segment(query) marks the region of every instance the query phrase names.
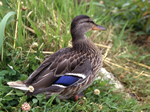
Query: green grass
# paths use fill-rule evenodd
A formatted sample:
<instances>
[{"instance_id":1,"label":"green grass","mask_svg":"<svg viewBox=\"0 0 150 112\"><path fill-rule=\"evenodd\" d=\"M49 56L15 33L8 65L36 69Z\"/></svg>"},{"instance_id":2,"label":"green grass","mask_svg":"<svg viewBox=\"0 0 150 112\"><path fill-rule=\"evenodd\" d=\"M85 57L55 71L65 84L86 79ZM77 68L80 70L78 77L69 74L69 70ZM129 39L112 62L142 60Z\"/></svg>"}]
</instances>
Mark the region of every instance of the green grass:
<instances>
[{"instance_id":1,"label":"green grass","mask_svg":"<svg viewBox=\"0 0 150 112\"><path fill-rule=\"evenodd\" d=\"M135 2L129 0L130 5L123 7L127 2L123 0L118 0L114 2L108 0L104 1L104 4L100 4L98 0L92 0L88 3L83 0L79 5L77 2L62 0L47 0L43 1L29 0L24 0L17 2L17 0L2 0L3 4L0 8L0 22L1 20L0 28L5 29L2 33L6 36L0 35L1 42L0 46L3 46L3 54L1 54L0 73L0 111L16 111L21 112L21 106L25 101L31 104L31 111L59 111L76 111L91 111L98 112L101 105L102 107L101 111L106 112L110 111L114 112L119 111L146 111L150 110L149 101L150 103L150 86L148 77L150 70L148 67L150 66L150 61L149 48L148 46L135 44L134 41L141 36L146 36L148 30L148 22L142 21L140 29L137 26L142 15L142 14L138 8L132 8L136 6ZM112 45L112 46L108 52L107 58L111 59L108 64L104 59L104 66L107 70L115 75L119 80L125 84L126 90L125 92L130 93L135 97L125 99L125 94L120 92L118 93L114 92L114 85L110 85L108 80L103 81L99 80L95 81L89 88L84 91L86 99L82 99L75 103L72 99L60 101L56 96L52 96L50 99L46 99L43 95L39 94L39 95L27 98L22 91L10 88L7 86L6 81L25 80L40 64L50 53L41 53L44 51L50 51L54 52L61 48L68 47L71 40L70 27L71 22L74 17L81 14L89 15L98 24L107 28L107 31L103 32L90 32L86 34L93 42L107 46ZM15 13L14 19L7 21L6 14L12 16L10 11L14 11ZM101 91L98 96L93 94L94 89L98 89ZM106 51L106 48L100 47L104 55ZM137 2L142 8L142 3L138 0ZM132 18L132 14L136 16L136 18ZM36 42L39 45L32 45ZM144 11L148 11L148 6ZM8 22L2 22L2 19ZM144 31L145 25L147 30ZM6 25L1 26L2 23ZM116 8L118 12L115 12ZM144 66L138 65L143 64ZM133 13L129 14L133 11Z\"/></svg>"},{"instance_id":2,"label":"green grass","mask_svg":"<svg viewBox=\"0 0 150 112\"><path fill-rule=\"evenodd\" d=\"M1 61L3 61L3 41L6 39L2 37L4 37L4 32L6 24L9 23L9 18L10 20L11 16L15 15L15 12L9 12L9 14L8 12L2 20L1 19L0 26L0 35L1 33L0 40L0 49L1 57Z\"/></svg>"}]
</instances>

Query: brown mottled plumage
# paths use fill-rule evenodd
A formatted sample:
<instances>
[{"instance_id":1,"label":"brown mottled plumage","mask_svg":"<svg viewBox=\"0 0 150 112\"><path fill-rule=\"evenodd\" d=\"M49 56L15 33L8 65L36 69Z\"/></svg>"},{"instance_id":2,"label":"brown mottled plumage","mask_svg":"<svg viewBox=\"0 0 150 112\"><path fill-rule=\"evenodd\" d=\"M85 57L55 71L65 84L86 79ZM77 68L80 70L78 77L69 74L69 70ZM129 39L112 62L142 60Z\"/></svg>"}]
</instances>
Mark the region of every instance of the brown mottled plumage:
<instances>
[{"instance_id":1,"label":"brown mottled plumage","mask_svg":"<svg viewBox=\"0 0 150 112\"><path fill-rule=\"evenodd\" d=\"M56 52L48 57L28 78L28 79L22 82L20 81L12 82L8 82L8 86L26 91L29 90L27 93L28 96L33 95L40 93L46 94L46 98L54 94L58 94L59 99L66 99L70 98L70 97L78 94L88 87L95 79L97 76L102 66L102 61L101 54L98 48L94 44L94 43L87 38L85 34L87 32L91 30L106 30L106 29L96 24L92 21L92 19L85 15L79 15L73 19L71 26L72 43L73 47L60 49Z\"/></svg>"}]
</instances>

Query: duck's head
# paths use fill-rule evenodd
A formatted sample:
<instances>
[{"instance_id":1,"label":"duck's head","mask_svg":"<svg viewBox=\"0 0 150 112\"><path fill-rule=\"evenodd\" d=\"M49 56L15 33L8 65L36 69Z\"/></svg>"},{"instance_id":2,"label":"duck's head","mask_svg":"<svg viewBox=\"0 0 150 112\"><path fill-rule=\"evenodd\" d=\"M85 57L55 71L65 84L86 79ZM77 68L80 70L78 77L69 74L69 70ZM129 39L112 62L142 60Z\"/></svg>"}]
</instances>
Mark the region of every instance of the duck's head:
<instances>
[{"instance_id":1,"label":"duck's head","mask_svg":"<svg viewBox=\"0 0 150 112\"><path fill-rule=\"evenodd\" d=\"M71 24L71 29L72 41L75 41L80 39L84 39L86 37L85 34L87 32L91 30L98 30L102 31L107 29L103 27L96 24L96 22L95 24L91 18L85 15L78 15L80 16L76 16L73 20Z\"/></svg>"}]
</instances>

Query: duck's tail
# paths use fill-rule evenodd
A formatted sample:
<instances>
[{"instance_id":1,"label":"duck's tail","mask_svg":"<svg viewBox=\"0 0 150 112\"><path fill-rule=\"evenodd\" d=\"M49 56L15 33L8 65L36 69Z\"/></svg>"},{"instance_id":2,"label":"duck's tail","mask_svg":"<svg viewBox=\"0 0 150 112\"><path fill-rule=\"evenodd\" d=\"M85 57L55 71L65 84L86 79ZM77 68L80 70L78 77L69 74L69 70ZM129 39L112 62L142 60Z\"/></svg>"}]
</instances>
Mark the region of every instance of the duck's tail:
<instances>
[{"instance_id":1,"label":"duck's tail","mask_svg":"<svg viewBox=\"0 0 150 112\"><path fill-rule=\"evenodd\" d=\"M9 86L10 87L18 89L25 91L29 90L29 86L28 88L22 81L16 81L14 82L7 82L7 83Z\"/></svg>"}]
</instances>

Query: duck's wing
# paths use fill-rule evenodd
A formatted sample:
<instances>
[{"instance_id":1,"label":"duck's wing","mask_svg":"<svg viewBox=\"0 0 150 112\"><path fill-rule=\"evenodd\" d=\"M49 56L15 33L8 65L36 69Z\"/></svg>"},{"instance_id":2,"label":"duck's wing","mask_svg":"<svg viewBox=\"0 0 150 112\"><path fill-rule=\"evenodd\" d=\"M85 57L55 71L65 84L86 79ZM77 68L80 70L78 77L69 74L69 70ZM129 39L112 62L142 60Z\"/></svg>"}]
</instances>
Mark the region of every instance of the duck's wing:
<instances>
[{"instance_id":1,"label":"duck's wing","mask_svg":"<svg viewBox=\"0 0 150 112\"><path fill-rule=\"evenodd\" d=\"M72 70L68 70L66 66L66 71L62 72L64 73L58 74L54 74L60 77L58 78L60 79L56 79L58 80L54 82L53 85L58 84L58 85L67 86L65 87L70 86L76 86L84 82L85 79L90 75L92 71L91 67L91 63L90 63L89 59L85 59L81 61L77 63L76 62L76 66L75 63L72 63L71 62L70 67L74 66L76 67ZM78 59L74 59L74 61L78 60L79 59L81 58L78 58ZM59 69L58 70L59 72Z\"/></svg>"},{"instance_id":2,"label":"duck's wing","mask_svg":"<svg viewBox=\"0 0 150 112\"><path fill-rule=\"evenodd\" d=\"M76 63L71 63L70 66L70 67L75 68L71 71L69 70L67 64L65 63L68 63L64 61L63 60L61 64L58 64L57 69L56 69L54 74L51 74L44 76L44 78L32 84L34 88L34 92L27 92L27 94L28 96L46 92L46 97L48 97L56 93L58 94L65 90L67 88L72 86L75 87L79 85L80 84L84 83L85 81L92 72L91 65L89 59L86 59L80 62L75 64ZM60 65L63 66L62 63L66 64L66 66L62 71L61 67L59 67ZM74 59L74 61L73 62L80 60L82 58L77 58L79 59ZM47 84L51 84L50 85L45 87ZM42 87L40 86L42 85L44 85L44 87ZM63 71L60 73L58 72ZM40 88L38 88L39 86L41 87ZM42 78L41 76L40 78Z\"/></svg>"},{"instance_id":3,"label":"duck's wing","mask_svg":"<svg viewBox=\"0 0 150 112\"><path fill-rule=\"evenodd\" d=\"M86 78L91 74L92 70L90 61L88 58L87 54L79 53L78 53L74 51L70 51L68 52L64 52L60 54L60 53L53 55L56 57L51 56L46 60L40 66L36 71L32 73L30 77L27 79L25 83L28 85L31 85L36 89L46 88L53 85L54 86L59 85L59 87L70 86L75 86L81 83L83 83Z\"/></svg>"}]
</instances>

